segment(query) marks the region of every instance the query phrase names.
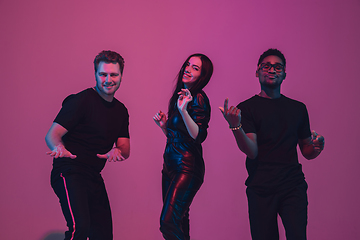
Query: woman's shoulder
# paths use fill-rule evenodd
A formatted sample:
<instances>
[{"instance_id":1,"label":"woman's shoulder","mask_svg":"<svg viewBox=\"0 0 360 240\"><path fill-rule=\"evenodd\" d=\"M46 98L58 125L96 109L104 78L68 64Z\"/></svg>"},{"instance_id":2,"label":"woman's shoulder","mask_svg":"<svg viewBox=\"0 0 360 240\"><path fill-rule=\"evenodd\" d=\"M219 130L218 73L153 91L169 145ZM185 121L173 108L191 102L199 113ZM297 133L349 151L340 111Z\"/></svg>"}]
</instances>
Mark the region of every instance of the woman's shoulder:
<instances>
[{"instance_id":1,"label":"woman's shoulder","mask_svg":"<svg viewBox=\"0 0 360 240\"><path fill-rule=\"evenodd\" d=\"M206 94L206 93L202 90L200 91L193 96L193 98L198 100L201 101L205 101L209 102L209 99Z\"/></svg>"},{"instance_id":2,"label":"woman's shoulder","mask_svg":"<svg viewBox=\"0 0 360 240\"><path fill-rule=\"evenodd\" d=\"M204 108L210 108L210 104L209 99L204 91L200 90L202 91L200 91L193 96L193 104Z\"/></svg>"}]
</instances>

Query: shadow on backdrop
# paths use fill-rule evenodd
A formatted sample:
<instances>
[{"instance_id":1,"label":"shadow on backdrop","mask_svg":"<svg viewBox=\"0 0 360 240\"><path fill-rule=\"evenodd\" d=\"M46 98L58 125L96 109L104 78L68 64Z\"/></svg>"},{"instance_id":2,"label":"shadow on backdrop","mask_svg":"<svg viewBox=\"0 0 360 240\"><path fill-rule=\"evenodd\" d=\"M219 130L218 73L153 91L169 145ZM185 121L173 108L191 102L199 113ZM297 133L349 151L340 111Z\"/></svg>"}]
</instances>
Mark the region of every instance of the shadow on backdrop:
<instances>
[{"instance_id":1,"label":"shadow on backdrop","mask_svg":"<svg viewBox=\"0 0 360 240\"><path fill-rule=\"evenodd\" d=\"M41 240L62 240L66 237L65 236L64 232L56 231L54 231L52 232L47 233L43 238L39 239Z\"/></svg>"}]
</instances>

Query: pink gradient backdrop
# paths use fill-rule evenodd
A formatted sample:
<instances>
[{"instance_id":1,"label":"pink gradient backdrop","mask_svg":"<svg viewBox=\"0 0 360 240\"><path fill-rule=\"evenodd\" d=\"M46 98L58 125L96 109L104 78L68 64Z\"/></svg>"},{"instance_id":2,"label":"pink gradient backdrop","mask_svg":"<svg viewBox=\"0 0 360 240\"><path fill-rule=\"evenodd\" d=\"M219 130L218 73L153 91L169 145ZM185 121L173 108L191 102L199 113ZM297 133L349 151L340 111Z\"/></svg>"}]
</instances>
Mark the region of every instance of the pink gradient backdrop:
<instances>
[{"instance_id":1,"label":"pink gradient backdrop","mask_svg":"<svg viewBox=\"0 0 360 240\"><path fill-rule=\"evenodd\" d=\"M193 240L223 240L250 239L244 181L247 176L244 162L246 157L237 148L230 130L217 108L227 96L233 105L259 92L259 86L254 74L259 54L271 47L279 48L288 59L287 76L282 89L284 94L305 103L308 108L312 128L325 136L326 146L321 156L311 162L300 157L309 186L309 211L308 238L321 240L360 239L358 226L360 209L359 176L359 101L358 97L359 81L360 4L359 0L250 1L187 0L177 1L159 0L50 1L1 0L0 5L1 112L0 211L0 239L44 239L49 233L65 231L65 224L57 199L48 182L52 160L46 154L45 135L66 96L95 85L92 62L96 54L105 48L120 52L126 60L123 82L116 96L128 107L130 114L131 156L126 162L107 164L103 172L111 203L113 214L115 240L160 240L161 236L158 226L161 203L160 175L165 138L151 118L159 109L166 110L176 73L187 56L195 52L203 52L211 58L215 67L213 78L205 90L213 105L208 138L203 145L206 164L205 182L191 206L191 235ZM285 238L281 229L281 239Z\"/></svg>"}]
</instances>

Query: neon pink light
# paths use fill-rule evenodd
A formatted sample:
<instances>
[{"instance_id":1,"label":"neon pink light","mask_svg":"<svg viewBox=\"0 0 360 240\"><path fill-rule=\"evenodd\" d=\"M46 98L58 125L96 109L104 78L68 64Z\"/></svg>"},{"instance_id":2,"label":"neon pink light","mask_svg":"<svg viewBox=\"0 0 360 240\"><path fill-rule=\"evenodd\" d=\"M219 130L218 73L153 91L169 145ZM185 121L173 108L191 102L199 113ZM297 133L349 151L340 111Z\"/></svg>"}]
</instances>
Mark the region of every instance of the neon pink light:
<instances>
[{"instance_id":1,"label":"neon pink light","mask_svg":"<svg viewBox=\"0 0 360 240\"><path fill-rule=\"evenodd\" d=\"M73 223L73 230L71 240L74 238L75 228L75 221L73 213L71 208L69 196L66 183L65 178L65 176L64 178L61 172L61 177L63 178L64 184L65 189L68 203L69 208Z\"/></svg>"}]
</instances>

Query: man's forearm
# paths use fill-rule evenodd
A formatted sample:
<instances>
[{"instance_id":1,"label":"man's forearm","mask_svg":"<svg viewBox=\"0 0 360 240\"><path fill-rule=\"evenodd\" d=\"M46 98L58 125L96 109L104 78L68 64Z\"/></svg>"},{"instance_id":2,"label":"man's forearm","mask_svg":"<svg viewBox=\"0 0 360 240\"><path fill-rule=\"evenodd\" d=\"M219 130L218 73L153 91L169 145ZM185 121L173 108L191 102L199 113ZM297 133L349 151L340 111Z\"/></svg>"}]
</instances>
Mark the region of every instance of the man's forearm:
<instances>
[{"instance_id":1,"label":"man's forearm","mask_svg":"<svg viewBox=\"0 0 360 240\"><path fill-rule=\"evenodd\" d=\"M46 136L45 139L46 143L50 150L54 150L56 146L60 145L59 144L63 145L62 139L61 137L56 135L54 132L50 131L49 131Z\"/></svg>"},{"instance_id":2,"label":"man's forearm","mask_svg":"<svg viewBox=\"0 0 360 240\"><path fill-rule=\"evenodd\" d=\"M47 145L51 151L55 149L55 147L59 145L59 144L63 145L62 138L67 132L67 130L59 124L55 122L54 122L50 128L48 132L45 137L45 140Z\"/></svg>"},{"instance_id":3,"label":"man's forearm","mask_svg":"<svg viewBox=\"0 0 360 240\"><path fill-rule=\"evenodd\" d=\"M254 159L256 158L258 153L258 149L255 137L255 133L254 135L251 135L253 139L249 138L242 128L240 128L238 129L233 131L234 136L236 140L238 146L241 151L247 155L250 159Z\"/></svg>"},{"instance_id":4,"label":"man's forearm","mask_svg":"<svg viewBox=\"0 0 360 240\"><path fill-rule=\"evenodd\" d=\"M130 148L128 147L120 146L115 147L118 148L121 152L121 156L123 156L126 160L130 155Z\"/></svg>"}]
</instances>

